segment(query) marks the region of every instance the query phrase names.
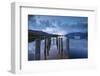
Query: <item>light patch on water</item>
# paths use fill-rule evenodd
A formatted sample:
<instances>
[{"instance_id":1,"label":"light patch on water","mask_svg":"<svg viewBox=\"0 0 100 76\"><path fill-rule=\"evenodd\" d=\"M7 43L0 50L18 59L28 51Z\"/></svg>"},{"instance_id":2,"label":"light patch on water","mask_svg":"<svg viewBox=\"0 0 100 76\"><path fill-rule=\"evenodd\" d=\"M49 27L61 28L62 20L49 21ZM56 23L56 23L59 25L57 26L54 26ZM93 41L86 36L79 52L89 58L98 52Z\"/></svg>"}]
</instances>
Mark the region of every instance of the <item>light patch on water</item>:
<instances>
[{"instance_id":1,"label":"light patch on water","mask_svg":"<svg viewBox=\"0 0 100 76\"><path fill-rule=\"evenodd\" d=\"M34 41L29 43L28 44L28 53L31 54L35 54L35 42Z\"/></svg>"}]
</instances>

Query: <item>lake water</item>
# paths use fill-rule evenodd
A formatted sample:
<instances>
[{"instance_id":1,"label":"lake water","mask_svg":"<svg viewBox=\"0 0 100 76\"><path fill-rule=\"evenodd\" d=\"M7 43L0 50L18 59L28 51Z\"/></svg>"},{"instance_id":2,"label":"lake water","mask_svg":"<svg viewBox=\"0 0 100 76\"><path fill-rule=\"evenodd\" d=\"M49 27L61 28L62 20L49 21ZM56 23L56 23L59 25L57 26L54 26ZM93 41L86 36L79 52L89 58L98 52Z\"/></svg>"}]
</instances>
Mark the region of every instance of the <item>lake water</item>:
<instances>
[{"instance_id":1,"label":"lake water","mask_svg":"<svg viewBox=\"0 0 100 76\"><path fill-rule=\"evenodd\" d=\"M64 55L63 58L65 59L69 58L67 59L75 59L84 58L88 58L88 43L86 42L89 42L85 39L78 39L80 40L70 39L69 42L69 50L67 50L67 45L66 38L63 38L63 51ZM49 52L48 60L53 59L59 59L58 56L58 50L56 44L56 39L53 39L52 37L51 42L51 46ZM28 44L28 60L35 60L35 42L34 41L29 43ZM44 60L44 48L45 44L44 46L45 41L43 40L41 40L40 56L40 60Z\"/></svg>"}]
</instances>

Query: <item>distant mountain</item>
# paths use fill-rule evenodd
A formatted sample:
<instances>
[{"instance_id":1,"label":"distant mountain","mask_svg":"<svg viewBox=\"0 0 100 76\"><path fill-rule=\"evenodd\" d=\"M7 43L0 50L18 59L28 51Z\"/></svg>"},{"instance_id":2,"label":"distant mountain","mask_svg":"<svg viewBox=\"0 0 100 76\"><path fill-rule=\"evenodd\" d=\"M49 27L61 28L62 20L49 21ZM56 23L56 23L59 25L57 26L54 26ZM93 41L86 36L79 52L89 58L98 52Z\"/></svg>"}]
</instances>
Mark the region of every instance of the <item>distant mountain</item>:
<instances>
[{"instance_id":1,"label":"distant mountain","mask_svg":"<svg viewBox=\"0 0 100 76\"><path fill-rule=\"evenodd\" d=\"M74 33L70 33L65 36L68 37L70 39L74 39L76 37L80 37L80 39L87 39L88 37L88 33L86 31L85 33L81 32L72 32Z\"/></svg>"},{"instance_id":2,"label":"distant mountain","mask_svg":"<svg viewBox=\"0 0 100 76\"><path fill-rule=\"evenodd\" d=\"M52 38L50 37L57 37L62 35L52 34L51 34L41 31L32 30L28 30L28 42L34 41L34 40L38 39L42 40L46 38L50 38L48 37ZM72 32L74 33L70 33L62 36L65 36L70 39L88 39L88 33L87 32L83 33L84 32Z\"/></svg>"},{"instance_id":3,"label":"distant mountain","mask_svg":"<svg viewBox=\"0 0 100 76\"><path fill-rule=\"evenodd\" d=\"M43 39L47 37L57 37L59 35L54 34L50 34L42 31L30 30L28 30L28 41L30 42L35 40L36 39Z\"/></svg>"},{"instance_id":4,"label":"distant mountain","mask_svg":"<svg viewBox=\"0 0 100 76\"><path fill-rule=\"evenodd\" d=\"M28 30L29 35L35 35L39 36L37 35L46 36L44 35L48 36L51 35L47 33L42 31L32 30Z\"/></svg>"}]
</instances>

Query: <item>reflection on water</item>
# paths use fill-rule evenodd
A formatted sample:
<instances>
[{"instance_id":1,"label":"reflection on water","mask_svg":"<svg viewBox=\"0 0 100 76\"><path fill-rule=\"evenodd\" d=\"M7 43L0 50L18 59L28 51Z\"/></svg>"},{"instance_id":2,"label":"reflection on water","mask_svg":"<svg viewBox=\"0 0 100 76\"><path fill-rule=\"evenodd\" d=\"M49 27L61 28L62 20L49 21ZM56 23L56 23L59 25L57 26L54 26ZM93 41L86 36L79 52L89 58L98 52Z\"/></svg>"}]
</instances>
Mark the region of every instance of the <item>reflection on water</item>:
<instances>
[{"instance_id":1,"label":"reflection on water","mask_svg":"<svg viewBox=\"0 0 100 76\"><path fill-rule=\"evenodd\" d=\"M85 39L79 40L75 40L71 39L70 42L69 47L70 45L70 52L69 50L70 53L69 54L71 59L76 58L87 58L88 57L88 53L87 49L88 51L87 47L88 49L87 40Z\"/></svg>"},{"instance_id":2,"label":"reflection on water","mask_svg":"<svg viewBox=\"0 0 100 76\"><path fill-rule=\"evenodd\" d=\"M87 56L88 52L87 54L87 40L85 39L67 39L69 38L62 36L64 37L54 37L48 38L41 40L38 39L34 41L28 43L28 60L43 60L58 59L67 59L82 58L87 58L88 54Z\"/></svg>"}]
</instances>

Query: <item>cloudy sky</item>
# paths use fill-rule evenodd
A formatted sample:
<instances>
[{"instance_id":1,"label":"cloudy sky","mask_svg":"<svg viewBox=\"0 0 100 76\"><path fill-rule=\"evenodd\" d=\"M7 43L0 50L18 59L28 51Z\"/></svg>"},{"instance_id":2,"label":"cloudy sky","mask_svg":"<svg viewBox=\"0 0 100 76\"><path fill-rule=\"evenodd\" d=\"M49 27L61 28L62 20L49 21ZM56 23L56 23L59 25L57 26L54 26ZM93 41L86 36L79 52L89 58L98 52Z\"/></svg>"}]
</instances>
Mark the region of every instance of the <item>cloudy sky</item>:
<instances>
[{"instance_id":1,"label":"cloudy sky","mask_svg":"<svg viewBox=\"0 0 100 76\"><path fill-rule=\"evenodd\" d=\"M37 30L42 31L53 34L57 34L62 35L73 32L87 32L88 26L88 18L86 17L81 17L67 16L51 16L37 15L28 15L28 29L31 30Z\"/></svg>"}]
</instances>

